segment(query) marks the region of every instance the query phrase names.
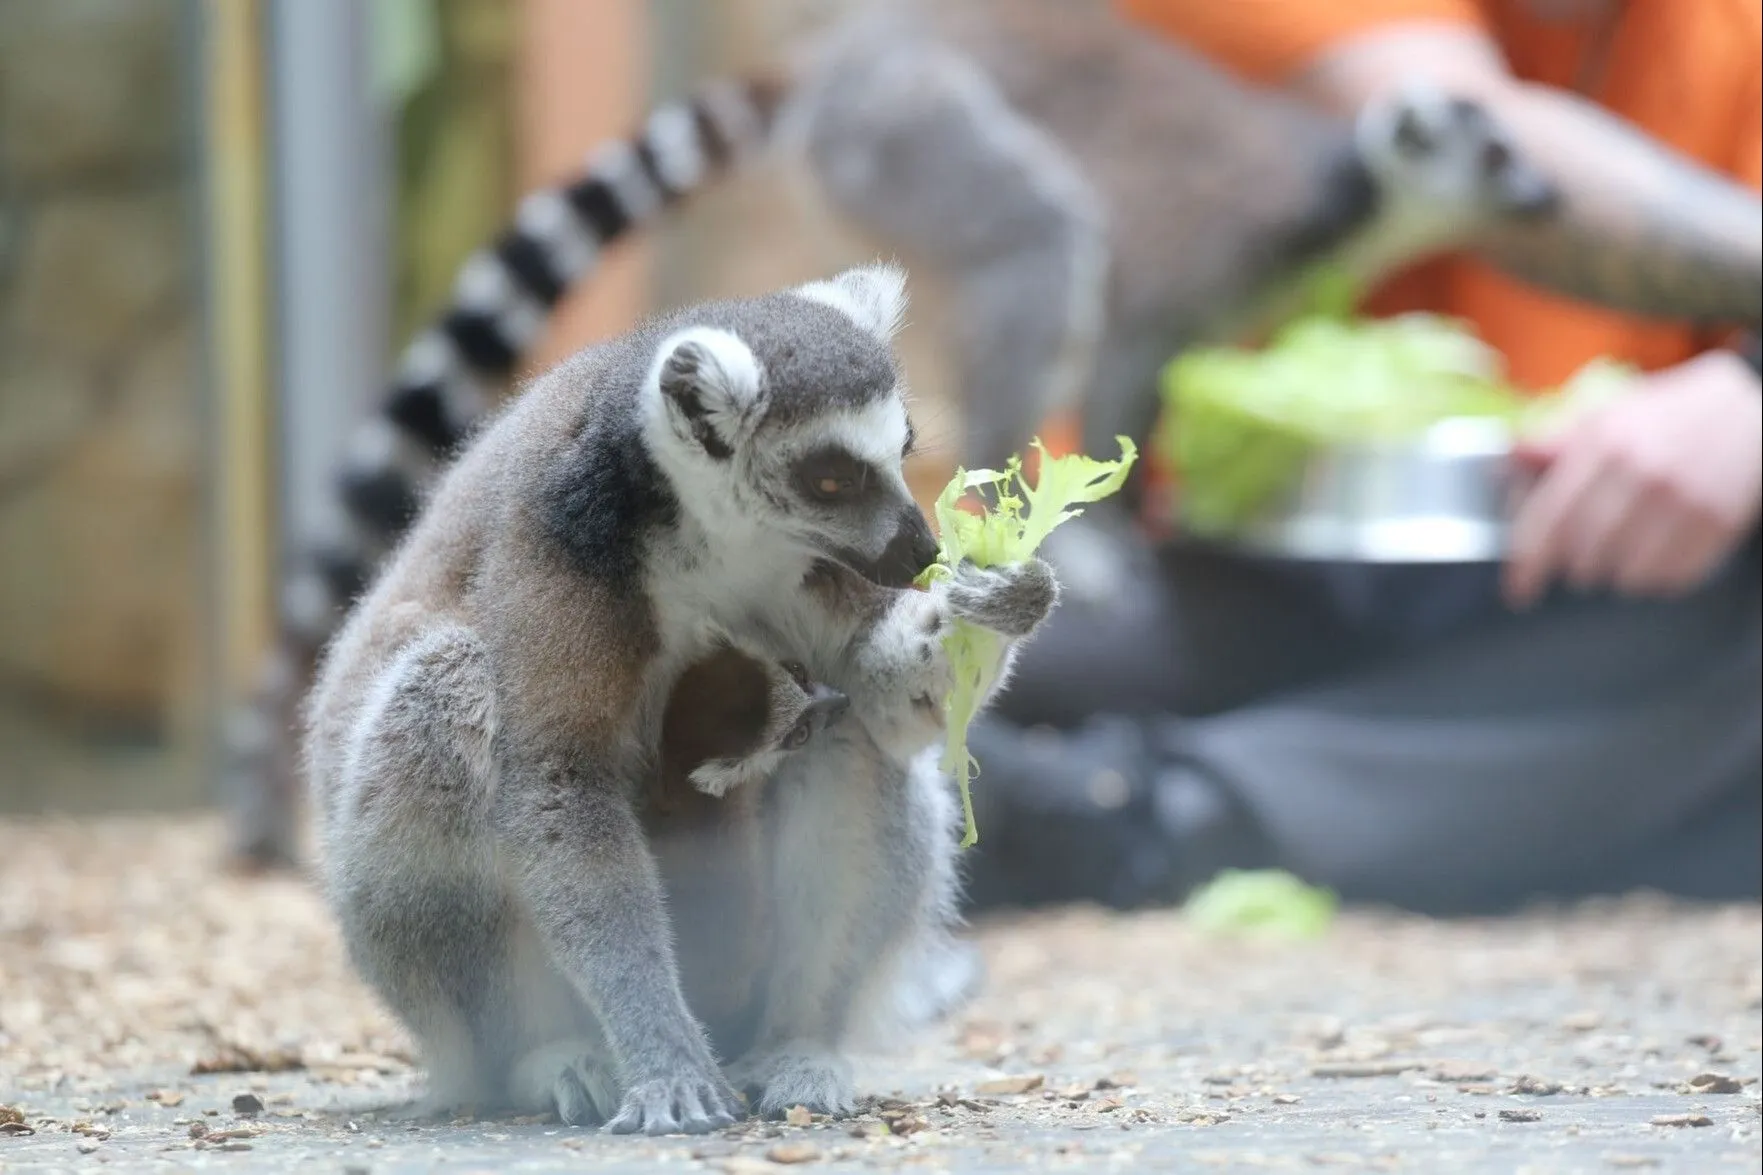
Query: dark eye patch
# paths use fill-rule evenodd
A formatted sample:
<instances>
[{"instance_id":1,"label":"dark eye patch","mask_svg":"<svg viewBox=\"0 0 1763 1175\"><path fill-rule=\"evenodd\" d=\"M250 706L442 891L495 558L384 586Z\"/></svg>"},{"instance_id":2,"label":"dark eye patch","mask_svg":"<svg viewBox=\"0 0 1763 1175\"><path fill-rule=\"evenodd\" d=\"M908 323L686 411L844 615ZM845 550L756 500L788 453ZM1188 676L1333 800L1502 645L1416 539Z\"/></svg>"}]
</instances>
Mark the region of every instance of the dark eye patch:
<instances>
[{"instance_id":1,"label":"dark eye patch","mask_svg":"<svg viewBox=\"0 0 1763 1175\"><path fill-rule=\"evenodd\" d=\"M879 473L872 465L840 447L830 446L809 452L792 465L792 476L802 494L811 500L832 503L858 500L868 493L872 487L881 484Z\"/></svg>"},{"instance_id":2,"label":"dark eye patch","mask_svg":"<svg viewBox=\"0 0 1763 1175\"><path fill-rule=\"evenodd\" d=\"M1410 157L1430 154L1435 146L1432 135L1413 110L1403 109L1398 117L1394 133L1395 144L1401 153Z\"/></svg>"}]
</instances>

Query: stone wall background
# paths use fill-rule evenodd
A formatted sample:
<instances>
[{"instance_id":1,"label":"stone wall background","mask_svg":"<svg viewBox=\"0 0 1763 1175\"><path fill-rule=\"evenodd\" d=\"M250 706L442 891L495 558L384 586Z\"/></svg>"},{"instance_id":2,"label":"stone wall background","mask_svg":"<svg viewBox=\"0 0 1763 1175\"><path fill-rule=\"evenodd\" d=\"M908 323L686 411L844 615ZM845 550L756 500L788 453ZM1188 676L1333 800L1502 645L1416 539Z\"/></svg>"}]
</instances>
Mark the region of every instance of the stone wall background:
<instances>
[{"instance_id":1,"label":"stone wall background","mask_svg":"<svg viewBox=\"0 0 1763 1175\"><path fill-rule=\"evenodd\" d=\"M202 223L195 0L0 0L0 810L178 806L212 799L206 756L214 696L208 687L207 391L201 301ZM443 295L461 258L484 239L517 200L521 129L511 92L519 65L512 32L526 0L437 0L444 68L405 108L398 160L398 325L401 336ZM877 250L836 223L799 175L767 167L706 193L647 237L653 302L665 304L774 288L877 256ZM705 74L763 63L825 0L646 0L653 99L677 94ZM958 416L946 391L935 286L914 273L914 313L903 344L927 454L908 473L927 500L946 478ZM593 340L557 337L552 355Z\"/></svg>"},{"instance_id":2,"label":"stone wall background","mask_svg":"<svg viewBox=\"0 0 1763 1175\"><path fill-rule=\"evenodd\" d=\"M202 692L203 420L196 130L185 0L0 0L0 805L35 806L47 796L79 803L69 790L130 788L144 802L198 794Z\"/></svg>"}]
</instances>

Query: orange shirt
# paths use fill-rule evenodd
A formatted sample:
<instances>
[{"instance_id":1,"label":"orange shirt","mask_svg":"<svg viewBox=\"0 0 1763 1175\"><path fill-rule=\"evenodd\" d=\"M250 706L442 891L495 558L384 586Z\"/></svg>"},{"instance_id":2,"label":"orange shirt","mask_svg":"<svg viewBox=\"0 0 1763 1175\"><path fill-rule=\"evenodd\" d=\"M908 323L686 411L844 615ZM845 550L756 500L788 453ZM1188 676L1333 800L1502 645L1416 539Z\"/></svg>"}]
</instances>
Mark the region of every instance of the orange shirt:
<instances>
[{"instance_id":1,"label":"orange shirt","mask_svg":"<svg viewBox=\"0 0 1763 1175\"><path fill-rule=\"evenodd\" d=\"M1763 0L1628 0L1618 19L1600 79L1587 96L1678 151L1756 188L1763 188ZM1127 16L1183 41L1254 81L1280 85L1333 46L1380 27L1404 23L1440 22L1483 30L1500 46L1515 77L1570 89L1590 45L1590 22L1551 22L1537 17L1535 0L1117 0ZM1512 279L1473 259L1457 257L1424 266L1401 277L1372 301L1373 310L1432 309L1466 318L1507 357L1509 373L1519 383L1537 388L1558 382L1590 358L1605 354L1652 369L1684 360L1714 341L1681 326L1648 321L1566 300Z\"/></svg>"}]
</instances>

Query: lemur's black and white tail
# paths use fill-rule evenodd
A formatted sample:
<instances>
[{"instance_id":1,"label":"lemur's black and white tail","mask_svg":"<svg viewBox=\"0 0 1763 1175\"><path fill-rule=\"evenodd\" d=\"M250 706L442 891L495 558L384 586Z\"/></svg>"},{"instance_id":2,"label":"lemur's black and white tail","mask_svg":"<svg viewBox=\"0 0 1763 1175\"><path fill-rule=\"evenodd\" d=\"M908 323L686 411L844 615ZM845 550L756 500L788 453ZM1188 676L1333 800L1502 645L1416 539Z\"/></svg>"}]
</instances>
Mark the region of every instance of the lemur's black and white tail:
<instances>
[{"instance_id":1,"label":"lemur's black and white tail","mask_svg":"<svg viewBox=\"0 0 1763 1175\"><path fill-rule=\"evenodd\" d=\"M765 146L771 134L784 84L773 77L707 84L691 98L657 108L635 135L605 144L567 181L528 194L500 238L466 260L446 309L405 348L386 395L351 436L337 484L347 528L297 553L283 574L276 649L250 705L233 714L226 730L226 782L235 825L235 851L244 859L270 865L292 859L297 790L291 743L300 699L315 657L417 513L423 496L446 463L495 403L494 389L507 383L533 349L560 300L592 272L600 253Z\"/></svg>"}]
</instances>

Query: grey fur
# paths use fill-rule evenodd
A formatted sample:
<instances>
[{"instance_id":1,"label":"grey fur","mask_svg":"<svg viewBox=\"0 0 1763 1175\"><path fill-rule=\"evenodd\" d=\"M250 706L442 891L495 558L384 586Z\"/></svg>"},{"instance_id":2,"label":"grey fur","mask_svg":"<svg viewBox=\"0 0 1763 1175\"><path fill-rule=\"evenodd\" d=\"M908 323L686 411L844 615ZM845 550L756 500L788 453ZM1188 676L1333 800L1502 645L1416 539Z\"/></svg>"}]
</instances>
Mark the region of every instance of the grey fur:
<instances>
[{"instance_id":1,"label":"grey fur","mask_svg":"<svg viewBox=\"0 0 1763 1175\"><path fill-rule=\"evenodd\" d=\"M666 886L639 809L674 682L725 633L847 695L852 715L782 762L765 786L766 900L776 935L763 976L752 1045L736 1071L767 1113L798 1102L834 1114L853 1105L842 1050L863 1006L891 1000L898 960L937 953L953 921L952 804L932 757L948 668L936 636L951 616L1010 616L1023 636L1053 603L1038 572L900 591L935 550L899 472L908 429L884 336L904 300L900 274L871 267L789 294L691 308L579 355L539 381L472 445L326 655L308 711L307 778L320 822L325 883L355 962L421 1042L437 1098L554 1109L568 1121L607 1119L611 1131L705 1131L730 1120L740 1106L686 997L675 949ZM834 446L857 452L878 480L846 504L808 501L789 475L795 454Z\"/></svg>"}]
</instances>

